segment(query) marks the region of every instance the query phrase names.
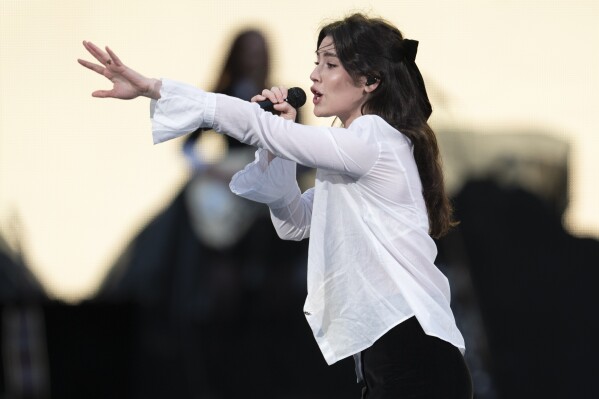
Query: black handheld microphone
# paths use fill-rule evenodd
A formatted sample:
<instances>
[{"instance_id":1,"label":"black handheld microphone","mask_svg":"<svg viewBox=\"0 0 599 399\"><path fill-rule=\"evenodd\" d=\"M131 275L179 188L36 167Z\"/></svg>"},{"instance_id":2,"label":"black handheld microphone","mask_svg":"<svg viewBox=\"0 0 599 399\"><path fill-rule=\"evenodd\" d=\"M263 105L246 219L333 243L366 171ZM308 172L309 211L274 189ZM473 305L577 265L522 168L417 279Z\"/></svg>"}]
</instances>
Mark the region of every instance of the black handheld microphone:
<instances>
[{"instance_id":1,"label":"black handheld microphone","mask_svg":"<svg viewBox=\"0 0 599 399\"><path fill-rule=\"evenodd\" d=\"M304 105L306 101L306 94L303 89L298 87L288 88L288 95L285 101L289 103L293 108L297 109ZM260 107L266 111L274 111L273 105L275 105L269 100L266 100L257 102Z\"/></svg>"}]
</instances>

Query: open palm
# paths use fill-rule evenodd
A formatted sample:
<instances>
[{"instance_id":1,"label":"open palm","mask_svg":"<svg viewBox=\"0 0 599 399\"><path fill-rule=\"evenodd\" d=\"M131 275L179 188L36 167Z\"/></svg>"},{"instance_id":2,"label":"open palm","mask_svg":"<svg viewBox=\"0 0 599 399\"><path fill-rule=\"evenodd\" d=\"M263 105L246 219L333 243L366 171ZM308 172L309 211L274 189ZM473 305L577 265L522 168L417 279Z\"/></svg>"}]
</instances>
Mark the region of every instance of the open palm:
<instances>
[{"instance_id":1,"label":"open palm","mask_svg":"<svg viewBox=\"0 0 599 399\"><path fill-rule=\"evenodd\" d=\"M102 64L100 65L84 60L78 58L78 62L85 67L95 72L104 76L114 84L112 90L98 90L93 92L91 96L104 98L132 99L140 96L144 96L154 98L159 98L159 81L144 76L135 71L123 64L119 58L110 48L106 47L106 51L102 50L91 42L84 41L83 45L92 56Z\"/></svg>"}]
</instances>

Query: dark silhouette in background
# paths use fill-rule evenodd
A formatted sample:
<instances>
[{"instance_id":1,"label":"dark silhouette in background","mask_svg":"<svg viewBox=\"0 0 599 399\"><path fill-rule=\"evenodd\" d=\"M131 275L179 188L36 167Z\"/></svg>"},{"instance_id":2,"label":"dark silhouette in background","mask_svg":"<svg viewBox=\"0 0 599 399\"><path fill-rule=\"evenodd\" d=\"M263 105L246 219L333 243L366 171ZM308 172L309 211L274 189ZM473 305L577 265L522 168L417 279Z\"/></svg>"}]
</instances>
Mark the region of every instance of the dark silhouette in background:
<instances>
[{"instance_id":1,"label":"dark silhouette in background","mask_svg":"<svg viewBox=\"0 0 599 399\"><path fill-rule=\"evenodd\" d=\"M0 234L0 300L2 304L28 302L37 302L46 298L46 294L42 286L27 266L19 250L12 250L4 239Z\"/></svg>"},{"instance_id":2,"label":"dark silhouette in background","mask_svg":"<svg viewBox=\"0 0 599 399\"><path fill-rule=\"evenodd\" d=\"M459 135L448 133L444 138L451 141L444 154L450 170L470 170L469 175L463 176L463 184L454 196L456 215L461 222L457 229L440 243L438 261L452 268L462 268L461 279L467 274L468 284L457 296L468 290L478 312L479 330L484 332L484 344L479 353L492 376L493 389L486 398L582 398L599 397L599 388L595 381L599 373L596 357L599 353L597 318L594 306L599 303L599 291L594 287L599 279L599 243L596 239L577 238L566 232L562 225L563 214L567 206L569 148L566 143L544 134L465 135L461 146ZM455 312L459 322L466 322L469 316ZM471 352L480 342L468 342L468 335L466 340ZM465 162L471 165L456 166L451 163ZM451 144L461 149L452 153ZM467 350L466 357L474 355Z\"/></svg>"},{"instance_id":3,"label":"dark silhouette in background","mask_svg":"<svg viewBox=\"0 0 599 399\"><path fill-rule=\"evenodd\" d=\"M34 397L40 393L47 393L48 383L47 366L39 354L45 355L45 349L43 345L44 337L39 335L39 326L43 325L42 312L38 304L46 298L46 293L26 265L19 252L11 249L6 241L0 235L0 315L1 319L0 340L0 396L7 394L12 394L16 397ZM43 351L37 350L42 345Z\"/></svg>"},{"instance_id":4,"label":"dark silhouette in background","mask_svg":"<svg viewBox=\"0 0 599 399\"><path fill-rule=\"evenodd\" d=\"M258 30L250 29L238 33L234 39L223 67L214 88L212 92L225 94L240 98L248 101L254 96L266 88L270 88L269 76L270 70L270 51L265 36Z\"/></svg>"},{"instance_id":5,"label":"dark silhouette in background","mask_svg":"<svg viewBox=\"0 0 599 399\"><path fill-rule=\"evenodd\" d=\"M491 369L501 398L524 398L537 397L550 398L599 397L599 390L595 381L599 368L595 360L599 350L596 338L599 331L593 305L599 303L599 295L595 286L599 278L599 242L589 239L575 238L563 230L560 220L547 203L536 196L520 188L505 188L490 180L470 181L455 199L457 213L462 223L459 230L464 252L459 255L466 258L485 328L490 352Z\"/></svg>"},{"instance_id":6,"label":"dark silhouette in background","mask_svg":"<svg viewBox=\"0 0 599 399\"><path fill-rule=\"evenodd\" d=\"M1 319L0 340L0 397L21 399L74 398L129 398L131 374L130 349L133 343L131 339L133 328L131 321L133 314L129 305L116 306L88 303L70 305L50 298L33 274L18 250L12 250L0 236L0 315Z\"/></svg>"}]
</instances>

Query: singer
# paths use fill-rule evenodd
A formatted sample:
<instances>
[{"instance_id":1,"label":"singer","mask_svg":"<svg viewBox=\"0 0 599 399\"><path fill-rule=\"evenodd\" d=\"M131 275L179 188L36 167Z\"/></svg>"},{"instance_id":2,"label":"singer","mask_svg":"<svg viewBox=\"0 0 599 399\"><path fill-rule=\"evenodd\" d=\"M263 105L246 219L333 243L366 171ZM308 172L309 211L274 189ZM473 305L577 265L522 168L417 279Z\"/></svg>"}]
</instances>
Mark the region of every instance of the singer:
<instances>
[{"instance_id":1,"label":"singer","mask_svg":"<svg viewBox=\"0 0 599 399\"><path fill-rule=\"evenodd\" d=\"M309 239L308 294L303 311L326 361L330 364L353 355L358 380L362 385L363 398L472 398L471 378L463 357L465 345L450 308L450 291L447 279L434 265L437 249L433 238L442 237L453 225L451 205L445 193L440 157L435 135L427 122L432 110L421 74L415 62L418 42L404 38L400 30L384 20L355 14L323 27L318 36L315 67L310 76L315 116L337 116L343 127L311 127L294 123L297 110L286 101L287 88L273 87L252 98L254 104L220 94L208 93L191 86L166 79L159 80L145 77L126 66L109 47L104 51L88 41L83 45L100 64L79 60L81 64L113 81L113 89L94 91L92 96L128 99L143 96L151 98L151 118L155 144L204 128L210 128L257 147L256 160L234 176L229 186L236 194L268 205L274 226L281 238L291 240ZM317 168L316 187L301 193L295 178L296 164ZM254 102L271 101L279 116L266 112Z\"/></svg>"}]
</instances>

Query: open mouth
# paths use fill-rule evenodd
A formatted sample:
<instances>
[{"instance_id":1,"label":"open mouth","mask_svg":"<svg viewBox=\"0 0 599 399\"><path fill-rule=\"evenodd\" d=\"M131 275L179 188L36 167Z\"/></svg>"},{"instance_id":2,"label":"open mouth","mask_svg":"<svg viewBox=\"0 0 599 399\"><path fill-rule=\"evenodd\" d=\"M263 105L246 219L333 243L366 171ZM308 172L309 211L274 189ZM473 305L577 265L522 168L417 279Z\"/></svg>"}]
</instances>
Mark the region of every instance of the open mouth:
<instances>
[{"instance_id":1,"label":"open mouth","mask_svg":"<svg viewBox=\"0 0 599 399\"><path fill-rule=\"evenodd\" d=\"M313 88L311 88L311 92L312 92L314 96L313 101L314 104L317 104L320 100L323 94Z\"/></svg>"}]
</instances>

